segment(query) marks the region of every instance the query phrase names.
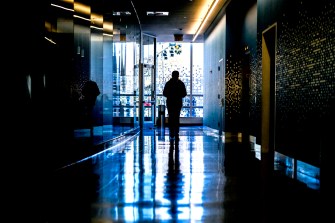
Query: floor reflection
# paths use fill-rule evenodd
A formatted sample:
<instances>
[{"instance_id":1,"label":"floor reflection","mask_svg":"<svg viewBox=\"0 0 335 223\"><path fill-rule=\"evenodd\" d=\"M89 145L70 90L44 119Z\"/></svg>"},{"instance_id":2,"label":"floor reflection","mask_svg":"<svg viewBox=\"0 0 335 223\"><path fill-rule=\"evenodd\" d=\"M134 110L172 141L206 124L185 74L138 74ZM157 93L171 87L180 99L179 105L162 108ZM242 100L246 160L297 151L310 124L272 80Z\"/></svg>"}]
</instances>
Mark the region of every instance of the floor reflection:
<instances>
[{"instance_id":1,"label":"floor reflection","mask_svg":"<svg viewBox=\"0 0 335 223\"><path fill-rule=\"evenodd\" d=\"M106 144L105 148L98 153L57 170L51 178L48 205L48 223L58 223L77 222L81 223L136 222L223 222L227 223L260 222L276 223L293 216L301 218L301 213L296 211L293 207L302 206L299 200L292 199L292 191L287 190L291 185L287 186L286 181L274 181L264 184L261 168L262 164L255 153L252 146L234 142L223 141L220 137L201 126L180 128L180 141L170 141L168 131L155 130L149 129L134 135L123 143L115 144ZM304 199L304 208L313 209ZM291 205L280 206L279 202L286 202ZM280 213L280 217L272 218Z\"/></svg>"},{"instance_id":2,"label":"floor reflection","mask_svg":"<svg viewBox=\"0 0 335 223\"><path fill-rule=\"evenodd\" d=\"M178 210L178 202L183 199L184 189L184 177L180 170L179 149L179 140L170 140L170 144L168 158L168 170L166 176L165 188L164 193L164 197L170 201L170 208L168 212L171 216L171 219L178 219L178 214L182 212L182 210Z\"/></svg>"}]
</instances>

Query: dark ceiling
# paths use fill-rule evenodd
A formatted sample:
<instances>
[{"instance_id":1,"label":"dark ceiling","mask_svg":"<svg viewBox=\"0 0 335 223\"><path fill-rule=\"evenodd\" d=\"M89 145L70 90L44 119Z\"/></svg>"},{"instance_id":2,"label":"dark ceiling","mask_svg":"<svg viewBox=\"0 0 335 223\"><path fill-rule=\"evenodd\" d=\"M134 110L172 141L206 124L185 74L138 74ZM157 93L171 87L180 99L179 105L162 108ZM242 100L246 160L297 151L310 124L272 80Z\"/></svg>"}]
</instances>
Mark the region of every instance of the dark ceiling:
<instances>
[{"instance_id":1,"label":"dark ceiling","mask_svg":"<svg viewBox=\"0 0 335 223\"><path fill-rule=\"evenodd\" d=\"M112 18L114 29L124 34L128 34L132 32L132 27L136 24L140 23L142 32L157 37L157 42L167 42L174 41L174 34L183 34L183 41L187 42L191 42L197 28L201 22L204 16L204 7L207 11L213 0L110 0L108 1L104 1L104 6L103 11L104 15L104 19ZM226 3L230 1L227 0L219 0L211 16L206 24L207 27L211 23L215 16ZM147 11L160 12L169 12L169 16L152 15L154 16L147 16ZM115 16L115 12L127 12L125 11L131 12L131 16L122 14ZM196 42L202 41L203 37L203 30L198 37Z\"/></svg>"}]
</instances>

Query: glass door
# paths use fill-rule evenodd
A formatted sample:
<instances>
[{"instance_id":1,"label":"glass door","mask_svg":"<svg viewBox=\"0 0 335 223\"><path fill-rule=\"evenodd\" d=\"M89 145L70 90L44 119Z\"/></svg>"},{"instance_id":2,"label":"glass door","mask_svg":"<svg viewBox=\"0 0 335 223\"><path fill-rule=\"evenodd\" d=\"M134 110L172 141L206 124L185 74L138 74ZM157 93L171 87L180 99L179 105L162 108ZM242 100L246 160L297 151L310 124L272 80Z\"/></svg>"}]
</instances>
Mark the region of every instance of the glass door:
<instances>
[{"instance_id":1,"label":"glass door","mask_svg":"<svg viewBox=\"0 0 335 223\"><path fill-rule=\"evenodd\" d=\"M144 119L144 124L148 127L152 127L154 126L155 116L155 91L154 87L155 85L154 70L154 66L149 64L144 64L143 67L143 73L144 93L143 101Z\"/></svg>"},{"instance_id":2,"label":"glass door","mask_svg":"<svg viewBox=\"0 0 335 223\"><path fill-rule=\"evenodd\" d=\"M134 69L133 81L134 83L134 88L133 92L134 96L134 113L135 111L134 120L134 125L137 127L141 127L142 123L141 118L142 120L142 109L140 105L141 103L142 97L140 96L142 91L141 88L141 82L142 84L141 77L142 70L141 67L141 35L136 35L134 38L134 49L133 47L134 53L133 61Z\"/></svg>"},{"instance_id":3,"label":"glass door","mask_svg":"<svg viewBox=\"0 0 335 223\"><path fill-rule=\"evenodd\" d=\"M156 96L155 82L156 76L156 72L155 68L156 62L156 38L152 36L147 34L143 34L142 44L143 48L142 53L142 70L143 100L142 104L143 108L143 123L145 127L152 128L154 127L156 113L155 115L156 102L155 104Z\"/></svg>"}]
</instances>

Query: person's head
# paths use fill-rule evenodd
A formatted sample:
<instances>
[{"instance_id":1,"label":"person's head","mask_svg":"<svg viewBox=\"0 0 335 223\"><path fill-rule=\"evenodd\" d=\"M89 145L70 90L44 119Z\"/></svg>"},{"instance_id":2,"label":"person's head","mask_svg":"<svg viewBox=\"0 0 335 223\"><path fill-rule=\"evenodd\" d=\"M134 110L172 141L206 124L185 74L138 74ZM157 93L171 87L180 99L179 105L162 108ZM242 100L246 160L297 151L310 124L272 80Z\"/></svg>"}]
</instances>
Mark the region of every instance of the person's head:
<instances>
[{"instance_id":1,"label":"person's head","mask_svg":"<svg viewBox=\"0 0 335 223\"><path fill-rule=\"evenodd\" d=\"M177 79L179 78L179 71L176 70L172 72L172 78Z\"/></svg>"}]
</instances>

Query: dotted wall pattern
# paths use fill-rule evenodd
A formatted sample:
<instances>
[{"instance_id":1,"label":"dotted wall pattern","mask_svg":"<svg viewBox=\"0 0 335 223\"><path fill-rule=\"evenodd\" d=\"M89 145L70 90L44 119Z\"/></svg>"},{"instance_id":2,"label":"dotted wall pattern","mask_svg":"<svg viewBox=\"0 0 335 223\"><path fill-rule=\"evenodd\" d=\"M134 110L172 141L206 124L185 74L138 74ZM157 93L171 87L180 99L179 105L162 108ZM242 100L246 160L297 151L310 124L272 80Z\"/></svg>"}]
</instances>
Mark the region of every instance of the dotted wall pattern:
<instances>
[{"instance_id":1,"label":"dotted wall pattern","mask_svg":"<svg viewBox=\"0 0 335 223\"><path fill-rule=\"evenodd\" d=\"M254 136L257 136L260 131L260 123L259 125L261 118L261 107L260 100L262 84L261 83L261 73L257 72L259 67L259 60L257 60L257 54L255 49L250 49L250 71L251 71L249 83L250 85L250 100L249 102L250 106L249 110L250 114L250 134Z\"/></svg>"},{"instance_id":2,"label":"dotted wall pattern","mask_svg":"<svg viewBox=\"0 0 335 223\"><path fill-rule=\"evenodd\" d=\"M327 3L323 5L320 3L317 8L312 4L301 0L295 9L287 9L277 20L277 26L278 30L277 37L276 68L276 144L275 146L277 151L311 164L318 166L320 163L320 157L322 141L322 135L327 128L332 128L327 119L331 117L332 106L334 106L335 72L335 6L333 2L329 1L321 1ZM256 114L261 114L261 81L262 77L261 52L261 34L258 34L257 47L257 65L253 73L257 79L256 84L259 88L252 92L252 98L256 98L257 104L253 109ZM262 118L259 115L259 124ZM259 135L260 137L260 128L258 130Z\"/></svg>"},{"instance_id":3,"label":"dotted wall pattern","mask_svg":"<svg viewBox=\"0 0 335 223\"><path fill-rule=\"evenodd\" d=\"M225 115L226 119L226 125L229 125L229 120L234 120L234 119L239 117L240 113L242 90L242 77L241 79L242 71L242 64L241 60L238 60L230 56L228 57L226 65L227 69L226 77L225 81L226 81L225 85L226 89L225 93L226 113Z\"/></svg>"},{"instance_id":4,"label":"dotted wall pattern","mask_svg":"<svg viewBox=\"0 0 335 223\"><path fill-rule=\"evenodd\" d=\"M298 15L298 22L294 26L290 26L290 22L285 20L285 15L283 15L283 21L280 25L278 36L276 90L278 110L279 108L281 113L295 113L301 122L305 122L309 113L324 115L322 114L329 109L331 97L334 97L335 77L335 65L334 61L335 57L335 14L334 5L325 6L325 12L321 12L319 16L312 17L302 3Z\"/></svg>"},{"instance_id":5,"label":"dotted wall pattern","mask_svg":"<svg viewBox=\"0 0 335 223\"><path fill-rule=\"evenodd\" d=\"M243 73L243 55L241 55L241 58L234 58L230 55L226 64L227 70L225 82L226 91L225 92L226 111L225 113L226 123L226 127L231 131L239 131L243 126L241 125L251 125L251 133L253 136L255 131L253 127L258 119L254 117L258 113L256 109L257 103L256 97L259 87L261 83L258 83L257 73L255 74L257 67L256 52L252 49L250 49L250 60L248 66L251 68L247 70L250 72L249 87L249 98L250 120L250 124L246 123L242 123L241 117L242 107L242 87Z\"/></svg>"}]
</instances>

